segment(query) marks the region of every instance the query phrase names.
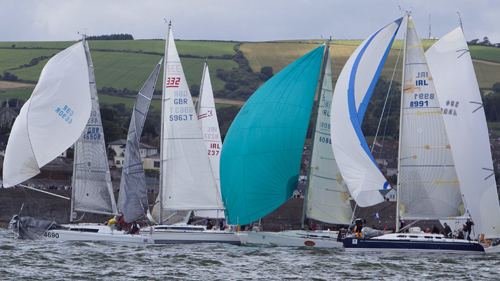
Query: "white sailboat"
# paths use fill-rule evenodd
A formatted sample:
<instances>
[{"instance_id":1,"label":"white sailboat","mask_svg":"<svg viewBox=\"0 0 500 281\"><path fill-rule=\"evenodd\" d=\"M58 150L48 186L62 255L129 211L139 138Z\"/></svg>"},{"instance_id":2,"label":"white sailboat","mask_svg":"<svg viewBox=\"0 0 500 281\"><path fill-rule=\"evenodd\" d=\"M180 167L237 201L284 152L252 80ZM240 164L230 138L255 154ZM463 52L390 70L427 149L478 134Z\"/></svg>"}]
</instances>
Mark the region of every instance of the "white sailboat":
<instances>
[{"instance_id":1,"label":"white sailboat","mask_svg":"<svg viewBox=\"0 0 500 281\"><path fill-rule=\"evenodd\" d=\"M443 117L449 138L456 169L467 211L475 224L471 236L484 242L485 252L492 252L500 251L500 247L491 247L497 243L500 237L500 210L491 154L488 131L484 110L479 89L467 43L461 28L457 28L442 38L427 50L425 54L429 68L434 79L434 85L441 101Z\"/></svg>"},{"instance_id":2,"label":"white sailboat","mask_svg":"<svg viewBox=\"0 0 500 281\"><path fill-rule=\"evenodd\" d=\"M162 124L160 181L159 204L155 205L153 212L158 214L160 224L144 229L143 232L151 232L155 244L216 242L220 243L241 244L240 239L233 233L220 230L207 230L205 226L189 225L185 223L166 225L162 224L169 219L162 216L165 211L175 212L179 211L208 210L219 210L224 209L219 190L214 177L198 118L194 108L192 99L175 44L170 24L166 42L162 102Z\"/></svg>"},{"instance_id":3,"label":"white sailboat","mask_svg":"<svg viewBox=\"0 0 500 281\"><path fill-rule=\"evenodd\" d=\"M75 144L75 153L73 177L71 212L71 220L72 222L77 211L113 215L118 215L112 188L105 146L94 74L92 61L87 43L84 39L82 43L86 66L85 70L88 84L83 87L89 90L90 112L87 117L86 126L83 130L79 131L79 137ZM86 223L59 225L53 223L41 231L37 238L59 241L107 241L133 243L153 243L149 234L132 235L123 230L117 230L104 224ZM15 219L11 223L18 232L22 226ZM28 235L29 238L35 238L35 235ZM34 223L30 219L26 222Z\"/></svg>"},{"instance_id":4,"label":"white sailboat","mask_svg":"<svg viewBox=\"0 0 500 281\"><path fill-rule=\"evenodd\" d=\"M399 230L399 219L412 220L434 220L462 216L465 212L461 195L461 189L455 168L455 163L438 99L440 95L434 87L434 78L428 68L421 44L410 15L408 19L405 46L405 52L401 106L400 136L399 141L397 230ZM377 175L377 168L367 147L362 134L359 129L353 138L347 140L352 145L346 146L342 141L338 132L332 131L333 148L343 175L350 189L352 185L357 191L351 191L354 199L360 206L377 204L381 197L378 191L386 186L382 175ZM369 239L349 237L343 240L346 250L369 251L414 251L479 254L484 253L484 249L479 243L465 240L446 238L442 235L410 232L387 234ZM332 105L332 111L336 113L343 108L344 114L332 115L332 125L340 123L350 116L359 115L362 110L356 106L359 98L367 102L372 91L356 87L357 80L367 79L374 82L370 76L365 77L357 75L371 68L375 75L385 60L373 60L366 51L355 52L355 56L350 58L339 78ZM357 144L356 139L366 146L360 150L359 158L341 159L337 152L341 150L346 151ZM361 168L356 171L351 170L354 164L362 159L366 164L360 163ZM360 122L352 122L354 128L360 129ZM387 52L388 48L382 48L379 53ZM370 174L369 178L363 178L366 174ZM369 61L363 65L362 60ZM355 180L361 176L361 181ZM355 75L350 74L355 70ZM377 51L377 47L371 51Z\"/></svg>"},{"instance_id":5,"label":"white sailboat","mask_svg":"<svg viewBox=\"0 0 500 281\"><path fill-rule=\"evenodd\" d=\"M333 95L330 50L328 46L324 55L322 84L317 103L315 125L310 152L310 160L304 206L304 211L307 218L331 224L349 225L352 215L352 210L347 189L337 166L331 145L330 127L330 111ZM343 246L342 242L338 241L339 231L321 230L308 231L304 230L290 230L279 232L252 232L248 234L250 243L261 243L282 246L307 246L337 248Z\"/></svg>"}]
</instances>

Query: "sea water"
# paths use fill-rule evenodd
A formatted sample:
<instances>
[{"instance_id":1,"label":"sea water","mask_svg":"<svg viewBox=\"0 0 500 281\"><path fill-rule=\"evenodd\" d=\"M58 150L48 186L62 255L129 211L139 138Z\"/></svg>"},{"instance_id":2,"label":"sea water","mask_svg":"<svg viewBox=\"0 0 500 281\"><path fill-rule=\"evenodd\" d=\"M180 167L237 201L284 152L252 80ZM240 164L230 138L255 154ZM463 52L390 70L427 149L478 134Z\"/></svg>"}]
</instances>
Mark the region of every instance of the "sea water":
<instances>
[{"instance_id":1,"label":"sea water","mask_svg":"<svg viewBox=\"0 0 500 281\"><path fill-rule=\"evenodd\" d=\"M14 240L12 235L7 229L0 229L0 280L500 280L500 254L474 256L460 255L381 253L352 253L339 249L320 249L304 247L280 247L249 245L238 246L222 244L150 245L134 245L106 243L76 242L64 242Z\"/></svg>"}]
</instances>

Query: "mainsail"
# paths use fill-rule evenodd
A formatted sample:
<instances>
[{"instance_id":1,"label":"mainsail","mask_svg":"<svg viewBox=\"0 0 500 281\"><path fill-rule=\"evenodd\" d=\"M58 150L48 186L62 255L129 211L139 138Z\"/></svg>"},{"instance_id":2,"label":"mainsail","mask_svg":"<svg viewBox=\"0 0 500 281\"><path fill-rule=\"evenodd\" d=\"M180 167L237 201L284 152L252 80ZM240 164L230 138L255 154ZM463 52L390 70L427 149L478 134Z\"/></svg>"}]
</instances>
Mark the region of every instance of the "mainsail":
<instances>
[{"instance_id":1,"label":"mainsail","mask_svg":"<svg viewBox=\"0 0 500 281\"><path fill-rule=\"evenodd\" d=\"M406 45L406 56L404 64L404 74L401 109L399 167L398 181L399 185L399 211L402 217L413 218L438 218L459 216L464 213L459 183L448 138L438 97L439 97L434 88L434 80L428 68L421 43L411 17L408 18Z\"/></svg>"},{"instance_id":2,"label":"mainsail","mask_svg":"<svg viewBox=\"0 0 500 281\"><path fill-rule=\"evenodd\" d=\"M328 47L325 54L326 63L324 72L323 83L320 91L319 102L319 107L317 111L316 124L310 153L308 185L305 200L306 217L328 223L337 224L349 224L352 217L352 211L346 186L341 175L332 150L331 141L330 111L333 95L330 50Z\"/></svg>"},{"instance_id":3,"label":"mainsail","mask_svg":"<svg viewBox=\"0 0 500 281\"><path fill-rule=\"evenodd\" d=\"M468 47L461 28L457 28L437 41L425 54L437 94L440 100L444 120L462 193L465 199L466 206L475 224L474 231L478 234L485 234L485 238L500 238L500 210L493 168L487 125L481 97Z\"/></svg>"},{"instance_id":4,"label":"mainsail","mask_svg":"<svg viewBox=\"0 0 500 281\"><path fill-rule=\"evenodd\" d=\"M154 91L156 83L161 67L162 60L161 59L138 94L135 103L129 127L121 179L118 203L118 209L120 213L123 213L125 222L131 222L144 216L148 209L148 200L146 188L146 182L140 149L139 142Z\"/></svg>"},{"instance_id":5,"label":"mainsail","mask_svg":"<svg viewBox=\"0 0 500 281\"><path fill-rule=\"evenodd\" d=\"M94 73L93 65L89 50L87 41L84 40L85 52L87 58L89 83L91 98L92 110L86 126L83 132L78 140L75 144L72 197L72 211L76 211L106 214L117 214L117 210L111 180L102 124Z\"/></svg>"},{"instance_id":6,"label":"mainsail","mask_svg":"<svg viewBox=\"0 0 500 281\"><path fill-rule=\"evenodd\" d=\"M320 46L291 64L275 75L257 90L247 101L234 120L226 136L221 155L221 184L222 196L227 209L229 223L244 225L255 221L270 213L291 197L293 192L297 187L302 151L309 119L317 88L324 50L324 46Z\"/></svg>"},{"instance_id":7,"label":"mainsail","mask_svg":"<svg viewBox=\"0 0 500 281\"><path fill-rule=\"evenodd\" d=\"M59 156L75 142L81 134L89 118L91 109L88 70L83 43L80 42L59 53L49 60L41 72L40 77L31 97L23 106L13 125L7 146L3 167L3 185L7 187L20 183L40 173L40 168Z\"/></svg>"},{"instance_id":8,"label":"mainsail","mask_svg":"<svg viewBox=\"0 0 500 281\"><path fill-rule=\"evenodd\" d=\"M331 134L333 151L341 173L353 198L359 206L366 207L381 203L384 199L379 190L388 188L388 184L381 172L370 151L361 129L361 125L367 105L386 59L395 36L402 21L402 18L389 24L372 35L361 44L351 56L345 65L337 81L334 93L331 110Z\"/></svg>"},{"instance_id":9,"label":"mainsail","mask_svg":"<svg viewBox=\"0 0 500 281\"><path fill-rule=\"evenodd\" d=\"M166 43L165 54L162 106L162 128L161 151L160 197L162 210L212 210L223 209L220 192L215 182L198 119L194 108L192 99L175 44L171 26L170 25Z\"/></svg>"}]
</instances>

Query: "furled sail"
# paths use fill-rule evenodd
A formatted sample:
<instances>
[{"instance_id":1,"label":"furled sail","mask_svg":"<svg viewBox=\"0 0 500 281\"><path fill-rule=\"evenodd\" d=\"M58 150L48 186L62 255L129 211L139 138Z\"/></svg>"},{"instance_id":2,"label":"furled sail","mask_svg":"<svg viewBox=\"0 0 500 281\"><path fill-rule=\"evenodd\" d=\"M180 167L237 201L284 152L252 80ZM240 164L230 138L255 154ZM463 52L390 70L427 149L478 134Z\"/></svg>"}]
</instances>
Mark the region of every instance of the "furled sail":
<instances>
[{"instance_id":1,"label":"furled sail","mask_svg":"<svg viewBox=\"0 0 500 281\"><path fill-rule=\"evenodd\" d=\"M359 206L366 207L381 203L384 199L379 190L385 189L389 187L385 178L381 173L370 151L361 129L361 125L367 105L386 59L395 36L402 21L402 18L389 24L372 35L361 44L351 56L345 65L337 81L334 93L331 110L331 132L333 152L343 178L353 198Z\"/></svg>"},{"instance_id":2,"label":"furled sail","mask_svg":"<svg viewBox=\"0 0 500 281\"><path fill-rule=\"evenodd\" d=\"M161 59L138 94L135 103L129 127L121 179L118 203L118 209L120 213L123 213L125 222L131 222L139 219L147 213L148 209L148 200L146 186L146 182L140 149L139 142L155 88L156 83L161 67L162 60Z\"/></svg>"},{"instance_id":3,"label":"furled sail","mask_svg":"<svg viewBox=\"0 0 500 281\"><path fill-rule=\"evenodd\" d=\"M425 54L429 68L433 78L434 86L438 95L458 177L467 208L475 224L474 229L477 235L485 233L485 238L500 238L500 210L495 180L487 125L481 97L468 47L461 28L457 28L437 41Z\"/></svg>"},{"instance_id":4,"label":"furled sail","mask_svg":"<svg viewBox=\"0 0 500 281\"><path fill-rule=\"evenodd\" d=\"M408 22L406 44L406 53L401 111L400 145L399 192L399 210L403 217L416 218L438 218L458 216L464 213L461 194L452 154L441 110L441 106L434 85L435 78L429 70L424 55L422 45L410 16Z\"/></svg>"},{"instance_id":5,"label":"furled sail","mask_svg":"<svg viewBox=\"0 0 500 281\"><path fill-rule=\"evenodd\" d=\"M275 75L257 90L247 101L234 120L226 136L221 154L221 164L220 168L222 196L227 209L229 223L242 225L254 222L273 211L291 197L297 186L301 157L306 133L317 88L324 50L324 46L320 46L288 66Z\"/></svg>"},{"instance_id":6,"label":"furled sail","mask_svg":"<svg viewBox=\"0 0 500 281\"><path fill-rule=\"evenodd\" d=\"M210 210L223 209L220 193L215 181L208 156L199 121L194 108L192 99L175 44L171 27L169 27L165 56L162 107L162 115L161 178L161 201L163 210Z\"/></svg>"},{"instance_id":7,"label":"furled sail","mask_svg":"<svg viewBox=\"0 0 500 281\"><path fill-rule=\"evenodd\" d=\"M310 218L328 223L339 224L349 224L352 217L352 211L346 186L339 171L332 149L331 140L330 111L333 94L330 51L328 47L325 55L326 61L323 80L319 98L319 107L317 111L316 124L310 154L309 174L307 192L305 199L306 212L306 216Z\"/></svg>"},{"instance_id":8,"label":"furled sail","mask_svg":"<svg viewBox=\"0 0 500 281\"><path fill-rule=\"evenodd\" d=\"M40 168L59 156L75 142L81 134L89 118L91 109L88 70L83 43L80 42L59 53L49 60L43 69L38 82L31 97L24 105L14 123L7 146L3 167L3 183L5 187L16 185L40 173Z\"/></svg>"},{"instance_id":9,"label":"furled sail","mask_svg":"<svg viewBox=\"0 0 500 281\"><path fill-rule=\"evenodd\" d=\"M84 40L85 48L85 52L87 57L89 84L91 95L92 110L86 126L83 132L75 145L72 195L73 199L73 211L77 211L104 214L117 214L117 210L111 180L102 124L99 105L97 90L95 82L94 69L87 42Z\"/></svg>"}]
</instances>

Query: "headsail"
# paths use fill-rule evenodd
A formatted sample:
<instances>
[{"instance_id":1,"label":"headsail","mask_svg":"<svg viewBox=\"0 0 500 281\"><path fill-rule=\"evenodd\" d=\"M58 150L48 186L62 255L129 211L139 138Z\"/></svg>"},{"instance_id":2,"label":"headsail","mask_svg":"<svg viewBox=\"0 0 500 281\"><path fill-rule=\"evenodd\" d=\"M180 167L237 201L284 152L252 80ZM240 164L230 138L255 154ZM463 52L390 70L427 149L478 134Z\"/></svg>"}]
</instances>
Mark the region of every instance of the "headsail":
<instances>
[{"instance_id":1,"label":"headsail","mask_svg":"<svg viewBox=\"0 0 500 281\"><path fill-rule=\"evenodd\" d=\"M492 161L488 131L484 110L480 93L467 43L462 32L461 28L456 28L438 41L425 53L436 91L440 100L444 121L449 139L461 189L466 205L475 224L475 234L485 234L485 238L500 238L500 211Z\"/></svg>"},{"instance_id":2,"label":"headsail","mask_svg":"<svg viewBox=\"0 0 500 281\"><path fill-rule=\"evenodd\" d=\"M429 70L425 59L422 46L411 17L408 17L408 23L406 45L406 53L401 111L399 170L399 210L403 217L418 218L438 218L459 216L464 213L458 180L442 114L440 103L438 99L439 95L434 88L434 79Z\"/></svg>"},{"instance_id":3,"label":"headsail","mask_svg":"<svg viewBox=\"0 0 500 281\"><path fill-rule=\"evenodd\" d=\"M201 123L202 132L206 147L207 153L209 157L215 181L219 190L220 190L220 154L222 147L222 143L217 116L216 111L212 87L209 70L207 61L205 62L199 98L198 117ZM199 211L195 213L197 217L224 218L224 211L214 210L216 211Z\"/></svg>"},{"instance_id":4,"label":"headsail","mask_svg":"<svg viewBox=\"0 0 500 281\"><path fill-rule=\"evenodd\" d=\"M148 200L146 188L146 182L140 149L139 142L154 91L156 83L161 67L161 59L138 94L135 102L128 133L120 186L120 190L118 202L118 209L120 213L123 213L125 222L131 222L140 218L148 211Z\"/></svg>"},{"instance_id":5,"label":"headsail","mask_svg":"<svg viewBox=\"0 0 500 281\"><path fill-rule=\"evenodd\" d=\"M223 209L220 192L214 180L210 162L207 153L199 122L194 108L192 99L175 44L171 27L169 27L165 56L164 73L164 84L162 103L162 124L161 173L161 200L163 210L210 210Z\"/></svg>"},{"instance_id":6,"label":"headsail","mask_svg":"<svg viewBox=\"0 0 500 281\"><path fill-rule=\"evenodd\" d=\"M242 225L254 222L268 214L278 207L291 197L293 192L297 187L302 151L309 119L318 84L318 80L325 46L321 46L302 57L275 75L257 90L247 101L234 120L226 136L221 155L221 186L223 199L227 209L229 223Z\"/></svg>"},{"instance_id":7,"label":"headsail","mask_svg":"<svg viewBox=\"0 0 500 281\"><path fill-rule=\"evenodd\" d=\"M381 203L384 199L379 191L388 187L388 183L380 171L369 149L361 129L361 125L367 105L379 76L395 36L402 21L402 18L389 24L372 35L361 44L351 56L345 65L338 79L335 89L331 108L332 146L335 157L342 175L353 198L359 206L366 207Z\"/></svg>"},{"instance_id":8,"label":"headsail","mask_svg":"<svg viewBox=\"0 0 500 281\"><path fill-rule=\"evenodd\" d=\"M309 174L307 192L305 199L306 212L306 216L313 219L329 223L338 224L349 224L352 216L352 211L346 186L339 171L332 149L330 131L330 112L333 95L331 66L330 51L328 47L325 54L326 61L322 86L320 91L319 102L319 107L317 111L316 123L310 154Z\"/></svg>"},{"instance_id":9,"label":"headsail","mask_svg":"<svg viewBox=\"0 0 500 281\"><path fill-rule=\"evenodd\" d=\"M117 214L117 210L112 186L102 124L94 73L93 65L89 50L87 41L84 41L85 47L85 52L87 57L89 84L92 101L92 110L86 127L75 145L72 196L73 194L73 211L87 212L105 214Z\"/></svg>"},{"instance_id":10,"label":"headsail","mask_svg":"<svg viewBox=\"0 0 500 281\"><path fill-rule=\"evenodd\" d=\"M91 110L88 69L85 54L84 45L80 42L59 53L49 60L43 69L38 82L31 97L24 105L14 123L7 146L3 167L3 185L7 187L20 183L40 173L40 168L59 156L76 141L81 134L90 115Z\"/></svg>"}]
</instances>

